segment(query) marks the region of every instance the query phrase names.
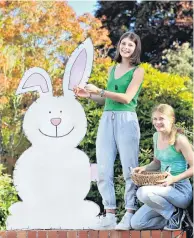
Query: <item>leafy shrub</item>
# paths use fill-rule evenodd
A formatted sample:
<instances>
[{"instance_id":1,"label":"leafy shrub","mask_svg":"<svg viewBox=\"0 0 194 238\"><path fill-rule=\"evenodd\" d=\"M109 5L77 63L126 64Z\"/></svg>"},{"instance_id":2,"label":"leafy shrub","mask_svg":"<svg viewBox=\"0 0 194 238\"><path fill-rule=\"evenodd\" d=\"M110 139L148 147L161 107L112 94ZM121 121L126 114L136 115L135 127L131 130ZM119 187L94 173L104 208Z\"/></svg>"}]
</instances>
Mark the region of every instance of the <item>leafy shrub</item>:
<instances>
[{"instance_id":1,"label":"leafy shrub","mask_svg":"<svg viewBox=\"0 0 194 238\"><path fill-rule=\"evenodd\" d=\"M148 64L141 64L145 71L145 75L144 80L142 91L139 98L139 104L137 110L141 131L141 142L140 147L144 149L147 148L152 149L152 137L154 130L152 126L151 119L151 111L154 106L161 103L166 103L171 105L175 110L176 117L176 121L184 123L185 127L191 128L193 123L192 120L192 94L187 86L188 81L190 81L190 78L172 74L167 73L163 73L154 68Z\"/></svg>"},{"instance_id":2,"label":"leafy shrub","mask_svg":"<svg viewBox=\"0 0 194 238\"><path fill-rule=\"evenodd\" d=\"M9 214L8 209L10 206L18 200L16 191L12 184L12 180L8 174L4 174L4 169L5 169L0 163L0 229L5 229L5 222L8 215Z\"/></svg>"}]
</instances>

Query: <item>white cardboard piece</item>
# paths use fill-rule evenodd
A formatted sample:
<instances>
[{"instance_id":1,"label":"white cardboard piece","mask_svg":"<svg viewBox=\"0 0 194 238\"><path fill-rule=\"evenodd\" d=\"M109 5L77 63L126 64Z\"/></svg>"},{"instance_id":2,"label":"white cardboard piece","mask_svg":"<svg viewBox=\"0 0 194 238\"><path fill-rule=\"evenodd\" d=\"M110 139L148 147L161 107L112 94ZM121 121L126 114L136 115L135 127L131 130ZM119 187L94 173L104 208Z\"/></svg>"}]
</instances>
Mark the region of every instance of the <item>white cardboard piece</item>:
<instances>
[{"instance_id":1,"label":"white cardboard piece","mask_svg":"<svg viewBox=\"0 0 194 238\"><path fill-rule=\"evenodd\" d=\"M28 70L24 75L17 90L17 94L33 91L39 91L40 97L29 108L24 116L23 129L26 136L32 145L20 157L17 161L14 172L14 184L22 201L14 204L10 207L10 215L6 220L7 230L18 229L88 229L95 226L99 212L99 206L93 202L84 200L90 190L91 178L91 168L88 156L82 151L76 148L84 137L87 129L87 122L85 113L81 105L75 98L72 89L75 85L84 85L87 81L91 71L93 56L93 46L91 40L87 39L82 45L75 50L69 60L65 73L63 86L64 96L58 97L53 97L52 92L52 87L50 78L44 70L36 67Z\"/></svg>"}]
</instances>

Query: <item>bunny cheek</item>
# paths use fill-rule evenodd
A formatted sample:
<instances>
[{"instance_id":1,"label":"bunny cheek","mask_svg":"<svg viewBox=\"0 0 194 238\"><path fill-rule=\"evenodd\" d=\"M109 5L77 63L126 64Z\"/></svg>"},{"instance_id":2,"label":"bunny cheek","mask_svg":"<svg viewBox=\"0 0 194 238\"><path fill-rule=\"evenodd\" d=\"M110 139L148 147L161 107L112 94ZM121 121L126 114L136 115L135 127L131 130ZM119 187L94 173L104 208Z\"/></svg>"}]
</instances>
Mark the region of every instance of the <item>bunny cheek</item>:
<instances>
[{"instance_id":1,"label":"bunny cheek","mask_svg":"<svg viewBox=\"0 0 194 238\"><path fill-rule=\"evenodd\" d=\"M87 121L84 110L80 103L73 98L63 97L46 97L44 98L40 98L30 106L24 117L23 129L26 136L33 146L40 147L46 147L51 150L55 147L59 148L68 147L77 147L84 137L86 133L87 127Z\"/></svg>"},{"instance_id":2,"label":"bunny cheek","mask_svg":"<svg viewBox=\"0 0 194 238\"><path fill-rule=\"evenodd\" d=\"M48 134L44 133L39 129L40 133L44 135L45 136L51 137L54 138L59 138L69 135L74 129L74 127L67 133L63 135L59 136L57 132L57 125L56 127L56 136L46 135Z\"/></svg>"}]
</instances>

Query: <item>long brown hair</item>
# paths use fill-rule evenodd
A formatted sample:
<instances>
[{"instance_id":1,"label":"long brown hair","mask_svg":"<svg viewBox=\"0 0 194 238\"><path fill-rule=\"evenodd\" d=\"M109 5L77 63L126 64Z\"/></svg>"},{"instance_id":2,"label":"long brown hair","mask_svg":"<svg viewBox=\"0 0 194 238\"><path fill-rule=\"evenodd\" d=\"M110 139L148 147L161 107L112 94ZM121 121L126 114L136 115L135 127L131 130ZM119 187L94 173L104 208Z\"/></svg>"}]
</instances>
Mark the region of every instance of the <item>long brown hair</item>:
<instances>
[{"instance_id":1,"label":"long brown hair","mask_svg":"<svg viewBox=\"0 0 194 238\"><path fill-rule=\"evenodd\" d=\"M121 41L125 38L129 38L132 42L134 42L136 46L134 51L130 58L130 59L129 63L132 64L136 65L140 64L141 47L141 41L139 36L133 32L127 32L125 33L121 36L117 45L116 54L114 60L119 63L121 62L122 58L120 54L120 45Z\"/></svg>"},{"instance_id":2,"label":"long brown hair","mask_svg":"<svg viewBox=\"0 0 194 238\"><path fill-rule=\"evenodd\" d=\"M152 111L152 116L153 118L153 113L155 112L159 112L166 115L167 116L171 119L172 119L172 125L171 130L169 136L169 143L170 145L174 145L176 140L176 136L178 132L179 133L184 134L184 133L183 129L179 128L178 129L175 125L175 114L174 110L170 105L166 104L160 104L156 106L155 106Z\"/></svg>"}]
</instances>

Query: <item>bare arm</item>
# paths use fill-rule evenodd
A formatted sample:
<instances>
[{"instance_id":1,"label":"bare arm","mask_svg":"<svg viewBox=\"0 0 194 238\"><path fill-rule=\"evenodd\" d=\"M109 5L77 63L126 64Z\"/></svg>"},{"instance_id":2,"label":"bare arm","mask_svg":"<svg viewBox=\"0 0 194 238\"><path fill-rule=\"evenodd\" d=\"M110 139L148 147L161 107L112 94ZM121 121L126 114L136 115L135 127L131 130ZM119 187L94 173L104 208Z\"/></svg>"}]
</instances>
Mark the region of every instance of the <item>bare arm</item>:
<instances>
[{"instance_id":1,"label":"bare arm","mask_svg":"<svg viewBox=\"0 0 194 238\"><path fill-rule=\"evenodd\" d=\"M161 165L160 166L160 161L155 158L154 159L152 162L147 165L139 167L134 168L133 171L139 173L143 172L144 171L155 171L159 170Z\"/></svg>"},{"instance_id":2,"label":"bare arm","mask_svg":"<svg viewBox=\"0 0 194 238\"><path fill-rule=\"evenodd\" d=\"M184 172L178 175L173 177L174 182L180 181L180 180L192 177L193 175L193 163L194 153L192 149L192 147L186 136L182 135L179 135L176 141L176 149L182 153L185 159L188 163L189 164L189 168Z\"/></svg>"},{"instance_id":3,"label":"bare arm","mask_svg":"<svg viewBox=\"0 0 194 238\"><path fill-rule=\"evenodd\" d=\"M105 103L105 98L98 95L92 94L91 94L89 98L96 102L100 105L104 105Z\"/></svg>"},{"instance_id":4,"label":"bare arm","mask_svg":"<svg viewBox=\"0 0 194 238\"><path fill-rule=\"evenodd\" d=\"M101 96L96 94L90 93L89 98L96 102L100 105L104 105L105 103L105 97L101 97ZM109 66L108 73L108 78L110 74L113 67L112 65L110 68Z\"/></svg>"}]
</instances>

